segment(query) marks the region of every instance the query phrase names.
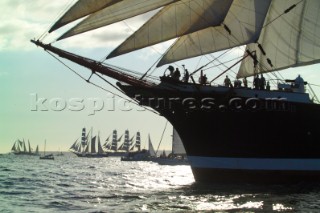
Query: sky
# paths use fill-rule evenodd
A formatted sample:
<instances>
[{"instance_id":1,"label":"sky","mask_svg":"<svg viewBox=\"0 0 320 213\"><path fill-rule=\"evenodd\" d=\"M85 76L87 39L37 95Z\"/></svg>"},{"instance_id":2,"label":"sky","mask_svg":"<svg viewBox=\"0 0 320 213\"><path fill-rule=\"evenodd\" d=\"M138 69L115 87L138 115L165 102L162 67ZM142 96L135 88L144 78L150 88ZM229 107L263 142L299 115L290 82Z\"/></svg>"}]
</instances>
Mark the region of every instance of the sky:
<instances>
[{"instance_id":1,"label":"sky","mask_svg":"<svg viewBox=\"0 0 320 213\"><path fill-rule=\"evenodd\" d=\"M120 136L127 128L133 136L137 131L141 132L143 147L147 142L148 134L150 134L154 147L158 146L164 130L164 137L159 150L171 148L172 127L169 123L165 131L166 119L160 116L134 105L128 105L122 98L115 98L111 94L85 82L54 58L30 42L30 39L36 39L43 35L59 16L61 12L73 1L67 0L52 1L44 0L0 0L1 11L0 16L0 98L0 153L8 153L16 139L29 140L34 150L37 144L43 150L45 139L47 144L47 151L54 151L58 150L67 151L76 139L80 138L82 128L93 129L93 134L99 134L103 141L116 129ZM107 55L133 31L143 24L143 21L153 13L139 16L129 20L61 41L52 43L54 45L84 56L99 60ZM148 48L113 59L109 62L142 73L150 68L160 56L158 52L164 52L171 42ZM320 85L318 72L320 66L314 65L307 68L290 69L283 72L283 76L293 79L302 72L304 79L314 84ZM91 72L69 62L64 62L86 78ZM186 64L190 70L195 69L205 61L201 58L197 58L192 62L180 62ZM51 42L66 30L62 29L46 37L44 42ZM120 94L116 90L107 84L102 84L105 89ZM159 76L164 72L165 68L161 68L154 74ZM241 52L236 51L232 54L240 56ZM79 110L79 101L83 101ZM320 93L318 88L314 88L316 92ZM215 77L216 73L209 77Z\"/></svg>"},{"instance_id":2,"label":"sky","mask_svg":"<svg viewBox=\"0 0 320 213\"><path fill-rule=\"evenodd\" d=\"M71 1L58 1L36 0L29 1L19 0L1 0L0 5L1 9L0 36L0 82L1 86L0 95L1 99L0 110L0 153L8 153L16 140L29 140L34 150L37 144L42 151L46 140L46 151L58 150L67 151L76 139L80 138L83 126L88 130L92 128L94 134L99 134L103 141L116 129L121 136L127 128L132 136L139 130L141 134L143 147L146 147L147 139L149 133L154 146L157 147L166 124L166 119L143 109L135 105L129 105L119 98L113 98L113 95L85 82L48 54L31 43L30 39L40 37L57 18L59 14ZM122 41L119 37L124 39L128 34L129 29L125 23L117 26L112 26L113 30L107 29L107 36L103 37L101 31L71 39L61 44L69 50L98 60L105 56ZM116 59L114 63L127 64L136 64L132 68L137 70L142 67L132 61L139 60L143 66L143 73L155 62L148 59L155 53L145 51L133 58L129 56L124 59ZM170 149L171 144L172 126L168 123L160 149ZM72 108L72 103L83 99L83 109ZM70 63L73 68L85 76L89 76L89 72ZM104 84L105 89L118 93L111 87ZM55 105L57 100L61 104L60 108ZM141 25L138 18L134 23ZM100 110L94 112L95 108Z\"/></svg>"}]
</instances>

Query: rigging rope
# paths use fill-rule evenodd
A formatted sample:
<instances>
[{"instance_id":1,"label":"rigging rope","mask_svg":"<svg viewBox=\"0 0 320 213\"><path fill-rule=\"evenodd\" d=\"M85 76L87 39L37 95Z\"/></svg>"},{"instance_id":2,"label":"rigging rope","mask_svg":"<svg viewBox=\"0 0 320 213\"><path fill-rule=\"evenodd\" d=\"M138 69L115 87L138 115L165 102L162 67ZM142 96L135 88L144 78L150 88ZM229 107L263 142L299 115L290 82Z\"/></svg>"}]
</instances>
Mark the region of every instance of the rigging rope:
<instances>
[{"instance_id":1,"label":"rigging rope","mask_svg":"<svg viewBox=\"0 0 320 213\"><path fill-rule=\"evenodd\" d=\"M47 51L46 52L62 64L79 77L88 83L93 85L98 88L100 88L100 89L110 93L115 96L116 96L136 105L145 109L157 115L161 115L159 113L144 106L140 105L136 102L130 99L125 98L121 96L120 95L106 89L90 81L79 74L74 70L66 64L61 60L51 53ZM95 73L96 75L118 90L124 94L124 93L109 82L101 76Z\"/></svg>"},{"instance_id":2,"label":"rigging rope","mask_svg":"<svg viewBox=\"0 0 320 213\"><path fill-rule=\"evenodd\" d=\"M44 33L40 35L40 37L36 40L40 40L41 41L46 38L47 34L48 36L49 34L48 32L53 25L54 23L59 20L60 16L61 18L63 14L67 12L66 11L74 4L72 3L76 0L70 0L70 2L66 4L65 10L64 8L54 19L55 20L57 20L51 23L53 23L53 24L49 24L47 28L44 32Z\"/></svg>"},{"instance_id":3,"label":"rigging rope","mask_svg":"<svg viewBox=\"0 0 320 213\"><path fill-rule=\"evenodd\" d=\"M157 148L156 154L157 156L158 151L160 146L165 132L168 122L169 121L166 121L164 129L162 133L160 141Z\"/></svg>"}]
</instances>

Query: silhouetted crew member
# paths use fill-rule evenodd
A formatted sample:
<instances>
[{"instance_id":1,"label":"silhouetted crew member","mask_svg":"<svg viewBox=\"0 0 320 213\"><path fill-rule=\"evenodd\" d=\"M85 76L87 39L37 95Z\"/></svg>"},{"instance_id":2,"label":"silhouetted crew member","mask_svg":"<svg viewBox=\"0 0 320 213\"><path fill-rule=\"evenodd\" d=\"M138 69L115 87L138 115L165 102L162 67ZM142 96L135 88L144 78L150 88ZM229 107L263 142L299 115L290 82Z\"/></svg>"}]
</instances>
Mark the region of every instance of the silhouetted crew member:
<instances>
[{"instance_id":1,"label":"silhouetted crew member","mask_svg":"<svg viewBox=\"0 0 320 213\"><path fill-rule=\"evenodd\" d=\"M173 77L174 67L170 65L167 69L168 69L170 73L169 73L168 77Z\"/></svg>"},{"instance_id":2,"label":"silhouetted crew member","mask_svg":"<svg viewBox=\"0 0 320 213\"><path fill-rule=\"evenodd\" d=\"M265 88L266 82L265 81L265 77L264 79L263 74L261 74L261 77L259 82L260 86L259 84L260 90L264 90Z\"/></svg>"},{"instance_id":3,"label":"silhouetted crew member","mask_svg":"<svg viewBox=\"0 0 320 213\"><path fill-rule=\"evenodd\" d=\"M202 83L203 85L207 84L207 78L205 73L202 79Z\"/></svg>"},{"instance_id":4,"label":"silhouetted crew member","mask_svg":"<svg viewBox=\"0 0 320 213\"><path fill-rule=\"evenodd\" d=\"M295 82L294 87L298 89L299 92L304 93L305 91L304 82L303 78L299 75L298 76L295 80Z\"/></svg>"},{"instance_id":5,"label":"silhouetted crew member","mask_svg":"<svg viewBox=\"0 0 320 213\"><path fill-rule=\"evenodd\" d=\"M256 75L254 78L253 84L254 88L255 89L259 89L260 82L259 75Z\"/></svg>"},{"instance_id":6,"label":"silhouetted crew member","mask_svg":"<svg viewBox=\"0 0 320 213\"><path fill-rule=\"evenodd\" d=\"M231 82L227 75L226 74L226 78L224 80L224 84L226 87L230 87L231 86Z\"/></svg>"},{"instance_id":7,"label":"silhouetted crew member","mask_svg":"<svg viewBox=\"0 0 320 213\"><path fill-rule=\"evenodd\" d=\"M180 76L181 76L180 72L178 68L177 67L173 74L173 78L177 80L179 80Z\"/></svg>"},{"instance_id":8,"label":"silhouetted crew member","mask_svg":"<svg viewBox=\"0 0 320 213\"><path fill-rule=\"evenodd\" d=\"M184 82L188 82L189 78L189 73L187 69L185 69L184 77L183 80Z\"/></svg>"},{"instance_id":9,"label":"silhouetted crew member","mask_svg":"<svg viewBox=\"0 0 320 213\"><path fill-rule=\"evenodd\" d=\"M269 91L270 91L270 87L269 80L266 85L266 90Z\"/></svg>"}]
</instances>

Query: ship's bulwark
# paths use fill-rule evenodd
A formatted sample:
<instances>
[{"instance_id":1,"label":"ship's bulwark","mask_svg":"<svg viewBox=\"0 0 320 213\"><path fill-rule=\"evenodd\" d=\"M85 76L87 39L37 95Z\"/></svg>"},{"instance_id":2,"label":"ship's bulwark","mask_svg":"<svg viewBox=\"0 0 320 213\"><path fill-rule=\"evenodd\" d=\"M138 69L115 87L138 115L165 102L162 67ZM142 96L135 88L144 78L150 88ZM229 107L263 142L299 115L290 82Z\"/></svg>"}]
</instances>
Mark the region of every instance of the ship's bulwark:
<instances>
[{"instance_id":1,"label":"ship's bulwark","mask_svg":"<svg viewBox=\"0 0 320 213\"><path fill-rule=\"evenodd\" d=\"M257 99L253 99L260 103L254 107L246 106L238 107L240 105L230 106L230 100L235 99L242 103L249 103L244 100L227 94L206 94L205 98L211 98L212 102L204 105L199 104L204 97L200 97L193 93L190 99L197 103L192 105L182 102L188 97L181 93L178 97L174 92L167 96L163 96L164 92L145 91L129 86L120 87L132 98L140 99L142 105L149 105L170 121L181 137L189 159L195 179L200 182L268 182L272 183L306 181L320 181L320 127L317 123L320 119L320 107L316 104L310 104L290 102L268 102ZM160 100L168 104L159 104L156 100Z\"/></svg>"}]
</instances>

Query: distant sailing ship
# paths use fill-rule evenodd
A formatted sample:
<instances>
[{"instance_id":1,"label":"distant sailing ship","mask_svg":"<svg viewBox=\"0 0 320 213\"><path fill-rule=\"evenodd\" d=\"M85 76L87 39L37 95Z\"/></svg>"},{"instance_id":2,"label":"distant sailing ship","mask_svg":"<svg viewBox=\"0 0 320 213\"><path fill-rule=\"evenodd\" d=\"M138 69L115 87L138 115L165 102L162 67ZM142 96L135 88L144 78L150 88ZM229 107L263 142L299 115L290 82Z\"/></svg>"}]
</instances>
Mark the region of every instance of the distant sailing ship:
<instances>
[{"instance_id":1,"label":"distant sailing ship","mask_svg":"<svg viewBox=\"0 0 320 213\"><path fill-rule=\"evenodd\" d=\"M130 138L130 135L129 130L126 130L124 134L124 140L122 144L121 145L121 140L123 136L122 134L118 139L117 132L117 130L114 130L112 134L112 139L113 140L109 141L109 136L106 140L106 142L103 146L110 157L111 156L125 156L127 152L131 152L136 150L140 151L141 147L141 141L140 132L138 132L137 131L135 143L134 140L134 136Z\"/></svg>"},{"instance_id":2,"label":"distant sailing ship","mask_svg":"<svg viewBox=\"0 0 320 213\"><path fill-rule=\"evenodd\" d=\"M98 137L94 136L93 138L92 133L92 129L90 139L89 137L90 131L86 136L86 128L83 128L82 131L82 135L81 140L79 143L77 139L71 147L70 146L70 151L77 155L79 157L86 157L95 158L108 157L108 153L105 152L102 147L99 134L98 133ZM98 140L98 144L97 151L96 150L96 139Z\"/></svg>"},{"instance_id":3,"label":"distant sailing ship","mask_svg":"<svg viewBox=\"0 0 320 213\"><path fill-rule=\"evenodd\" d=\"M167 156L164 154L163 153L160 157L152 159L152 161L156 162L161 165L189 165L189 163L187 159L186 152L181 139L177 131L173 128L172 143L172 152Z\"/></svg>"},{"instance_id":4,"label":"distant sailing ship","mask_svg":"<svg viewBox=\"0 0 320 213\"><path fill-rule=\"evenodd\" d=\"M151 161L156 158L156 154L155 150L151 141L150 134L148 137L148 144L149 150L143 149L141 151L139 147L138 151L128 151L125 156L121 157L121 161ZM139 137L140 139L140 135L139 133Z\"/></svg>"},{"instance_id":5,"label":"distant sailing ship","mask_svg":"<svg viewBox=\"0 0 320 213\"><path fill-rule=\"evenodd\" d=\"M28 148L27 150L26 144L23 138L22 142L20 139L16 140L11 150L12 153L16 155L39 155L39 148L37 145L35 152L32 152L32 150L29 140L28 141Z\"/></svg>"},{"instance_id":6,"label":"distant sailing ship","mask_svg":"<svg viewBox=\"0 0 320 213\"><path fill-rule=\"evenodd\" d=\"M42 157L41 155L39 159L42 160L54 160L54 158L53 154L46 154L46 139L45 141L44 148L44 152Z\"/></svg>"}]
</instances>

